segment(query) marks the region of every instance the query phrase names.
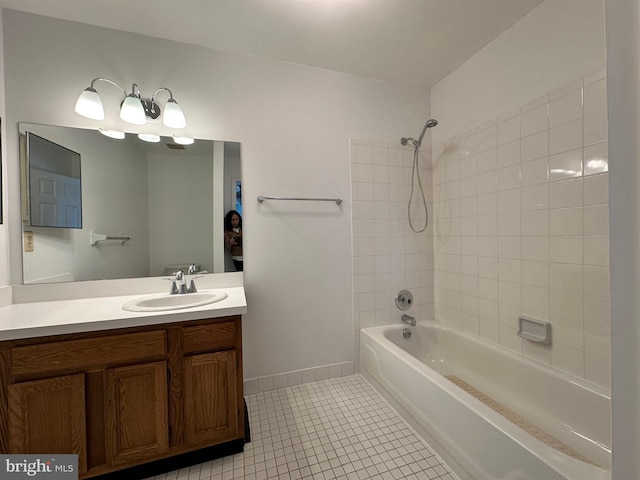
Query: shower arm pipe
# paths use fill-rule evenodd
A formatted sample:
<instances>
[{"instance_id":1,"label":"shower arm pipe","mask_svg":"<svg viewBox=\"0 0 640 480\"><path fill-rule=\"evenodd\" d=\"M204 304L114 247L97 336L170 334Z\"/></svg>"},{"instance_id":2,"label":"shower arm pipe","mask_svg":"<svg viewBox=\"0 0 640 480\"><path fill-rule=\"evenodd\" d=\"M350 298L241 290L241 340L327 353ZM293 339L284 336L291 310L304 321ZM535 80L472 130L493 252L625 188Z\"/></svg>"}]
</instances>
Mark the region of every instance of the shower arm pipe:
<instances>
[{"instance_id":1,"label":"shower arm pipe","mask_svg":"<svg viewBox=\"0 0 640 480\"><path fill-rule=\"evenodd\" d=\"M261 195L257 197L257 201L262 204L264 200L274 200L297 201L327 201L334 202L338 205L342 204L342 199L338 198L313 198L291 197L275 197L263 196Z\"/></svg>"}]
</instances>

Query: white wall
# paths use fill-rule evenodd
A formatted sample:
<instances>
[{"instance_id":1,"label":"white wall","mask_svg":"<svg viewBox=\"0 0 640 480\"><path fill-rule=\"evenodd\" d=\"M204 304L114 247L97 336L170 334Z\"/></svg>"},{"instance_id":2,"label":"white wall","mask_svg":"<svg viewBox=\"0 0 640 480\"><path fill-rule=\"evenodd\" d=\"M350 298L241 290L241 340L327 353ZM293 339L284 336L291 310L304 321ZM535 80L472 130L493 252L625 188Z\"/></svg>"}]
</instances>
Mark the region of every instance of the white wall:
<instances>
[{"instance_id":1,"label":"white wall","mask_svg":"<svg viewBox=\"0 0 640 480\"><path fill-rule=\"evenodd\" d=\"M547 0L440 82L431 91L432 115L441 122L432 132L434 144L476 126L483 121L501 116L512 110L604 67L605 58L603 0Z\"/></svg>"},{"instance_id":2,"label":"white wall","mask_svg":"<svg viewBox=\"0 0 640 480\"><path fill-rule=\"evenodd\" d=\"M394 141L423 126L429 107L427 95L417 89L336 72L227 53L6 10L4 16L7 103L8 219L11 239L19 242L20 230L18 204L17 140L16 121L91 127L92 121L77 116L72 110L77 94L99 75L128 86L135 81L147 95L160 86L168 86L184 110L189 124L184 135L241 142L244 186L245 278L249 311L244 317L245 377L250 378L353 361L349 147L349 137ZM320 204L275 203L257 204L257 195L343 197L342 207ZM123 128L117 117L117 93L106 85L101 89L107 112L107 126ZM12 270L21 260L12 248ZM160 126L158 133L167 134Z\"/></svg>"},{"instance_id":3,"label":"white wall","mask_svg":"<svg viewBox=\"0 0 640 480\"><path fill-rule=\"evenodd\" d=\"M606 0L609 114L610 134L609 140L610 166L612 323L612 355L613 449L613 480L625 480L640 477L640 459L637 448L640 442L640 300L638 293L640 286L640 66L638 59L640 52L640 3L636 0Z\"/></svg>"}]
</instances>

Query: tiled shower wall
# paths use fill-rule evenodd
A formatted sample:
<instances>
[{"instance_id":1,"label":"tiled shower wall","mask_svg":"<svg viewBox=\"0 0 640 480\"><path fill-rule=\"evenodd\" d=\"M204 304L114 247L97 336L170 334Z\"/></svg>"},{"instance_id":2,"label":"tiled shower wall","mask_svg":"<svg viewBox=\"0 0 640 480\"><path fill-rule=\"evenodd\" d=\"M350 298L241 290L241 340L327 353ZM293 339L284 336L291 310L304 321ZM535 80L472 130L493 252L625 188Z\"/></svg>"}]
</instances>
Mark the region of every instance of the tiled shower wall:
<instances>
[{"instance_id":1,"label":"tiled shower wall","mask_svg":"<svg viewBox=\"0 0 640 480\"><path fill-rule=\"evenodd\" d=\"M414 306L407 312L418 320L433 319L433 220L429 219L429 227L422 233L416 234L410 230L407 218L407 210L412 178L413 148L400 146L400 138L396 144L391 144L351 139L352 232L353 248L354 331L356 371L359 359L359 330L366 327L399 323L402 312L395 307L395 294L402 289L408 289L414 294ZM430 216L432 205L431 147L426 139L420 151L420 172ZM426 220L416 176L412 206L412 219L417 230L423 226Z\"/></svg>"},{"instance_id":2,"label":"tiled shower wall","mask_svg":"<svg viewBox=\"0 0 640 480\"><path fill-rule=\"evenodd\" d=\"M441 144L433 146L434 284L435 316L437 320L540 362L607 387L610 382L608 179L606 96L606 78L604 70L553 92L498 118L492 119ZM552 322L553 342L550 346L532 343L517 336L518 318L522 314Z\"/></svg>"}]
</instances>

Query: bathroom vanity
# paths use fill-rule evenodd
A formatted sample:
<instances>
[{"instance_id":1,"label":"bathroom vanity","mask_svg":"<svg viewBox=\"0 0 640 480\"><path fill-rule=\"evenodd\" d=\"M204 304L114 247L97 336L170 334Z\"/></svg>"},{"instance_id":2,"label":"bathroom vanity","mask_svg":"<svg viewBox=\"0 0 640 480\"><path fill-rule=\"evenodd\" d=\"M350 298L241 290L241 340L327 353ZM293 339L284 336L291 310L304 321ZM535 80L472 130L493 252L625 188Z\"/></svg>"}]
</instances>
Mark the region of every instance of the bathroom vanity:
<instances>
[{"instance_id":1,"label":"bathroom vanity","mask_svg":"<svg viewBox=\"0 0 640 480\"><path fill-rule=\"evenodd\" d=\"M74 453L78 455L79 479L88 478L152 462L171 460L166 471L181 466L190 454L208 452L217 447L241 451L245 438L245 414L243 396L241 312L247 311L243 288L235 287L227 299L211 305L168 312L134 313L115 308L133 297L129 296L26 303L0 308L0 453L48 454ZM7 314L14 324L22 321L22 329L2 329ZM50 308L52 319L27 319L38 311L45 316ZM77 308L85 311L85 321L77 321ZM65 325L55 319L66 314L71 318ZM98 311L85 308L94 302Z\"/></svg>"}]
</instances>

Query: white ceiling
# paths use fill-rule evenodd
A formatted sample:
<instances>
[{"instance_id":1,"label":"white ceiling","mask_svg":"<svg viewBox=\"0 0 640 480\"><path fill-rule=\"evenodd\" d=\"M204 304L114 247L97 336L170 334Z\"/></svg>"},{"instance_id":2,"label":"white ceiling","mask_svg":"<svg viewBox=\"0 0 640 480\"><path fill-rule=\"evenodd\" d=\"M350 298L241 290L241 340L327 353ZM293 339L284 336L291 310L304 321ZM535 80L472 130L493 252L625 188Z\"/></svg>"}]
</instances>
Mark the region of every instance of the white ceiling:
<instances>
[{"instance_id":1,"label":"white ceiling","mask_svg":"<svg viewBox=\"0 0 640 480\"><path fill-rule=\"evenodd\" d=\"M266 57L386 80L430 87L472 56L544 0L177 0L0 0L0 5L10 8L233 52Z\"/></svg>"}]
</instances>

